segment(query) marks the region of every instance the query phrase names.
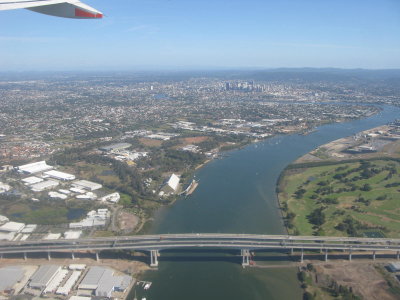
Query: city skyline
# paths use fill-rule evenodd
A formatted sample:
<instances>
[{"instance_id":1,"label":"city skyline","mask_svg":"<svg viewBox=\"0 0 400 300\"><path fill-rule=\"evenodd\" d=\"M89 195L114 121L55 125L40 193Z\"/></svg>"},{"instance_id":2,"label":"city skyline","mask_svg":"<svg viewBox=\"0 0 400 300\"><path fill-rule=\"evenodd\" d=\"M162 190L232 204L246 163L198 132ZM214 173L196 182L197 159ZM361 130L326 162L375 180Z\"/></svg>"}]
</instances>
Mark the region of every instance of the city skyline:
<instances>
[{"instance_id":1,"label":"city skyline","mask_svg":"<svg viewBox=\"0 0 400 300\"><path fill-rule=\"evenodd\" d=\"M228 4L223 1L131 1L123 0L116 2L90 0L86 3L97 8L105 14L104 20L74 20L51 17L24 10L2 11L0 21L0 67L2 71L88 70L93 71L123 70L248 68L311 67L359 68L374 69L400 68L400 40L397 33L400 23L400 3L391 0L379 1L337 1L328 3L314 0L300 1L287 0L276 2L246 1L232 1Z\"/></svg>"}]
</instances>

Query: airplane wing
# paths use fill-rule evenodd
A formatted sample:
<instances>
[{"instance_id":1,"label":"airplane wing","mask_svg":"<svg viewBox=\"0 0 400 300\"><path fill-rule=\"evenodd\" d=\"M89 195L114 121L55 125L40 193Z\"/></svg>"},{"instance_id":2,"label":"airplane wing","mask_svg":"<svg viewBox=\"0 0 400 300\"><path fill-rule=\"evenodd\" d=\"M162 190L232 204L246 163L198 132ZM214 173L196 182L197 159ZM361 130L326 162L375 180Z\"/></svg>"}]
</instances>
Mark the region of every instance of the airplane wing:
<instances>
[{"instance_id":1,"label":"airplane wing","mask_svg":"<svg viewBox=\"0 0 400 300\"><path fill-rule=\"evenodd\" d=\"M89 19L94 18L102 18L103 14L99 11L83 3L78 0L13 0L15 1L7 0L0 0L0 10L7 10L24 8L28 9L32 11L54 16L69 18Z\"/></svg>"}]
</instances>

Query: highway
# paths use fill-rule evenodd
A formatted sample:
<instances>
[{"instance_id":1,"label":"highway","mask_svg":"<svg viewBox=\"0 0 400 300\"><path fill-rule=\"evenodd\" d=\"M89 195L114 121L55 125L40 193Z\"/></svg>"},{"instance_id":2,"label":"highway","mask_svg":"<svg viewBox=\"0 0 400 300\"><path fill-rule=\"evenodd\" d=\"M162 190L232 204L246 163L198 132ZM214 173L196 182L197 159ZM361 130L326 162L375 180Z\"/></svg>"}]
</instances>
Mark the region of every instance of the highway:
<instances>
[{"instance_id":1,"label":"highway","mask_svg":"<svg viewBox=\"0 0 400 300\"><path fill-rule=\"evenodd\" d=\"M127 249L125 250L145 250L143 251L188 248L200 248L204 247L211 248L249 250L275 249L334 250L361 251L391 251L395 252L400 251L400 239L332 237L300 236L276 235L234 234L192 233L194 234L173 234L151 235L122 236L102 238L96 238L69 240L45 240L6 242L0 242L0 254L15 253L62 252L70 252L88 250L94 251Z\"/></svg>"}]
</instances>

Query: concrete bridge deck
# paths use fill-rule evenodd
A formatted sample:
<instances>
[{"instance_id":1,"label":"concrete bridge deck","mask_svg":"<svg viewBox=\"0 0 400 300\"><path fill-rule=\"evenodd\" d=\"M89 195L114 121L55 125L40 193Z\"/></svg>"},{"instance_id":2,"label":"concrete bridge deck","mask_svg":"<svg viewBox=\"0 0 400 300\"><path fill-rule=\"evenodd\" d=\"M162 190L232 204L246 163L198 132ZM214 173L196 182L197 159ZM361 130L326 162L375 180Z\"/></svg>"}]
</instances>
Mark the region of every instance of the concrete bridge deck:
<instances>
[{"instance_id":1,"label":"concrete bridge deck","mask_svg":"<svg viewBox=\"0 0 400 300\"><path fill-rule=\"evenodd\" d=\"M51 252L68 252L72 253L80 251L94 251L97 253L103 250L133 250L150 251L151 255L151 265L155 266L158 265L157 257L161 250L171 249L194 248L206 248L235 249L240 250L243 257L243 265L249 265L250 251L264 250L269 249L291 249L292 253L296 249L301 251L301 260L303 260L304 250L319 250L324 253L327 261L329 251L344 251L348 252L350 260L353 252L367 251L372 253L374 258L376 252L395 253L399 258L400 248L400 239L374 238L339 237L301 236L277 235L202 233L194 233L190 234L172 234L150 235L123 236L100 238L94 238L70 240L43 240L4 242L0 242L0 254L21 253L26 257L27 253L48 253L49 257Z\"/></svg>"}]
</instances>

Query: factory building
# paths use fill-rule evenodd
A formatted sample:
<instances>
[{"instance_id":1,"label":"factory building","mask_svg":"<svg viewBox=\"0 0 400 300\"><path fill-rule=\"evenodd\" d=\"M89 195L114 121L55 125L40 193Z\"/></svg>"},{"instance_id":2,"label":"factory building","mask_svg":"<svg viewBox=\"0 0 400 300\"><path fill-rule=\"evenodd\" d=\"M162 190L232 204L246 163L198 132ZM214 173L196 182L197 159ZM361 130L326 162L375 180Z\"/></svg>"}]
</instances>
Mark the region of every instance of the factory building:
<instances>
[{"instance_id":1,"label":"factory building","mask_svg":"<svg viewBox=\"0 0 400 300\"><path fill-rule=\"evenodd\" d=\"M11 188L10 186L1 182L0 183L0 193L8 192Z\"/></svg>"},{"instance_id":2,"label":"factory building","mask_svg":"<svg viewBox=\"0 0 400 300\"><path fill-rule=\"evenodd\" d=\"M58 171L54 170L49 171L45 172L44 171L44 176L45 175L52 178L64 181L68 181L75 180L76 177L74 175Z\"/></svg>"},{"instance_id":3,"label":"factory building","mask_svg":"<svg viewBox=\"0 0 400 300\"><path fill-rule=\"evenodd\" d=\"M107 146L105 146L98 149L102 151L104 152L106 152L117 151L127 149L131 147L132 145L128 143L116 143L118 144L114 144Z\"/></svg>"},{"instance_id":4,"label":"factory building","mask_svg":"<svg viewBox=\"0 0 400 300\"><path fill-rule=\"evenodd\" d=\"M44 179L34 176L29 176L31 177L28 177L21 180L23 181L25 185L31 185L39 183L44 181Z\"/></svg>"},{"instance_id":5,"label":"factory building","mask_svg":"<svg viewBox=\"0 0 400 300\"><path fill-rule=\"evenodd\" d=\"M55 265L43 265L35 272L31 278L29 283L29 287L34 289L38 289L42 290L46 288L49 284L57 275L61 270L61 266Z\"/></svg>"},{"instance_id":6,"label":"factory building","mask_svg":"<svg viewBox=\"0 0 400 300\"><path fill-rule=\"evenodd\" d=\"M178 189L180 178L176 175L174 174L173 173L167 182L167 186L173 190L174 192Z\"/></svg>"},{"instance_id":7,"label":"factory building","mask_svg":"<svg viewBox=\"0 0 400 300\"><path fill-rule=\"evenodd\" d=\"M23 269L21 267L15 266L11 266L9 267L5 267L0 269L0 293L3 293L13 289L13 288L17 283L23 279L25 273Z\"/></svg>"},{"instance_id":8,"label":"factory building","mask_svg":"<svg viewBox=\"0 0 400 300\"><path fill-rule=\"evenodd\" d=\"M17 170L22 173L29 174L33 174L46 171L53 169L53 167L49 165L44 161L41 161L33 163L24 165L17 167Z\"/></svg>"},{"instance_id":9,"label":"factory building","mask_svg":"<svg viewBox=\"0 0 400 300\"><path fill-rule=\"evenodd\" d=\"M90 269L84 278L79 285L79 289L86 290L90 290L95 296L100 297L106 297L111 298L114 291L125 291L129 286L131 282L132 278L129 276L114 276L113 270L103 267L94 266L90 268Z\"/></svg>"},{"instance_id":10,"label":"factory building","mask_svg":"<svg viewBox=\"0 0 400 300\"><path fill-rule=\"evenodd\" d=\"M118 203L118 202L120 199L120 194L117 192L110 194L105 196L101 198L100 197L100 201L105 202Z\"/></svg>"},{"instance_id":11,"label":"factory building","mask_svg":"<svg viewBox=\"0 0 400 300\"><path fill-rule=\"evenodd\" d=\"M34 184L30 186L31 190L35 192L41 192L48 189L51 189L59 185L59 182L54 180L48 180Z\"/></svg>"},{"instance_id":12,"label":"factory building","mask_svg":"<svg viewBox=\"0 0 400 300\"><path fill-rule=\"evenodd\" d=\"M83 189L87 190L92 191L102 188L102 185L100 184L85 180L80 180L73 183L72 182L72 186L79 189Z\"/></svg>"}]
</instances>

